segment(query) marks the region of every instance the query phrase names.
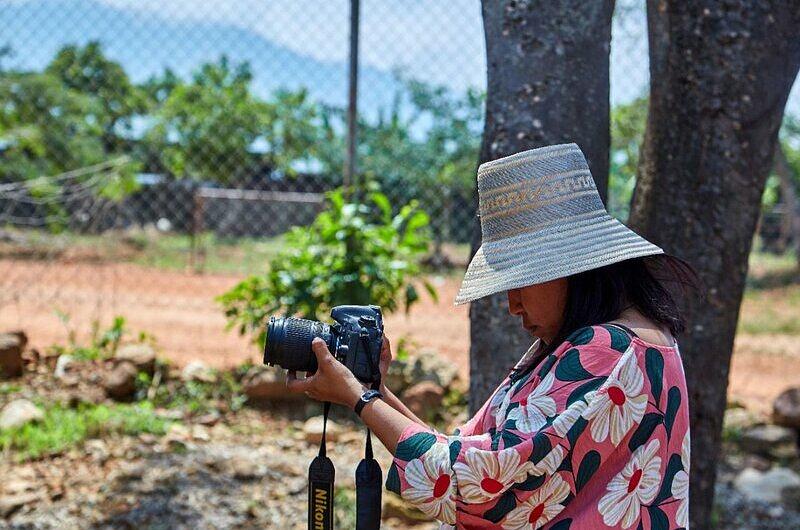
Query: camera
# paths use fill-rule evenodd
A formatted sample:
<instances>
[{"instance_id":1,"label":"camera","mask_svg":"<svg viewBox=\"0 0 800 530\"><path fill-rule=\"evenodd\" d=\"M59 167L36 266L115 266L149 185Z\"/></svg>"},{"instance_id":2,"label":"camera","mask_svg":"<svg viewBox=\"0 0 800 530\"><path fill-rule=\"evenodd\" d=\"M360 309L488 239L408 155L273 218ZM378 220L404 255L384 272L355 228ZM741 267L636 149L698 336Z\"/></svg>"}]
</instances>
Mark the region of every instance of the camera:
<instances>
[{"instance_id":1,"label":"camera","mask_svg":"<svg viewBox=\"0 0 800 530\"><path fill-rule=\"evenodd\" d=\"M316 337L322 338L335 358L341 362L364 384L380 383L379 363L384 331L381 308L377 306L340 305L331 310L332 325L312 320L288 317L270 317L267 327L264 351L264 364L272 366L276 365L288 370L311 372L317 371L317 359L311 348L311 342Z\"/></svg>"}]
</instances>

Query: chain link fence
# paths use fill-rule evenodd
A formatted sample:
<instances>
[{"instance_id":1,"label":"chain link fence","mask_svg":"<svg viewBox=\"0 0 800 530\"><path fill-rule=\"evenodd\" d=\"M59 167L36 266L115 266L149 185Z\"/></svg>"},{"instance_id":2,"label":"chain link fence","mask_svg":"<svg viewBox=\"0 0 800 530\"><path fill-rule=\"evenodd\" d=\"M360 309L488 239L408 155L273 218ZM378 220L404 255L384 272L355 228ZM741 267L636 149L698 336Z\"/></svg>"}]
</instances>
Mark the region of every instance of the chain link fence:
<instances>
[{"instance_id":1,"label":"chain link fence","mask_svg":"<svg viewBox=\"0 0 800 530\"><path fill-rule=\"evenodd\" d=\"M117 313L129 316L133 327L163 332L162 346L174 353L199 346L223 357L241 345L219 337L224 320L214 298L246 274L261 273L281 246L281 235L292 225L308 225L324 206L324 193L342 185L346 146L350 9L348 0L285 0L0 0L0 288L0 327L37 327L48 342L89 320L107 320ZM361 0L357 180L378 183L396 208L415 199L429 215L437 250L457 267L466 263L474 217L472 189L483 118L485 59L480 0ZM623 219L633 186L638 137L644 126L648 80L647 38L644 2L618 0L613 26L611 81L613 150L610 209ZM795 90L789 108L796 114L800 99Z\"/></svg>"}]
</instances>

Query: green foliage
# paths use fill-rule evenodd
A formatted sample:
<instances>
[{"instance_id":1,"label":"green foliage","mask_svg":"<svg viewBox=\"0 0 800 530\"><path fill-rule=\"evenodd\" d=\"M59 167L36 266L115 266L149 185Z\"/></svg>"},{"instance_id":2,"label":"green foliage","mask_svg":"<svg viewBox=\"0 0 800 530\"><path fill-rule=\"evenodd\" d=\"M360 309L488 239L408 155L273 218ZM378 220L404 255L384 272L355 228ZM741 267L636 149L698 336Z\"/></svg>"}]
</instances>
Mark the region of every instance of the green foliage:
<instances>
[{"instance_id":1,"label":"green foliage","mask_svg":"<svg viewBox=\"0 0 800 530\"><path fill-rule=\"evenodd\" d=\"M648 108L648 97L640 97L630 103L613 107L611 114L611 142L608 207L611 214L623 221L627 219L629 212L629 206L635 185L639 159L639 149L644 137Z\"/></svg>"},{"instance_id":2,"label":"green foliage","mask_svg":"<svg viewBox=\"0 0 800 530\"><path fill-rule=\"evenodd\" d=\"M420 273L419 260L429 247L428 218L413 201L403 207L394 215L387 197L374 188L363 203L348 202L342 189L328 194L328 209L320 214L310 227L295 227L286 236L284 249L271 261L269 270L264 276L250 276L219 298L231 326L237 326L241 334L256 333L258 340L263 340L263 326L269 316L280 312L316 319L326 316L333 306L341 304L378 304L387 312L395 311L402 300L407 310L420 296L411 280ZM435 291L429 283L422 282L430 294L435 297Z\"/></svg>"},{"instance_id":3,"label":"green foliage","mask_svg":"<svg viewBox=\"0 0 800 530\"><path fill-rule=\"evenodd\" d=\"M54 405L46 409L44 418L41 422L29 423L19 427L0 430L0 447L4 451L14 451L20 460L33 459L48 455L59 453L88 439L118 434L134 435L139 433L164 434L169 426L169 422L155 415L152 405L145 403L132 405L120 404L107 406L83 404L75 408L68 408L61 405Z\"/></svg>"},{"instance_id":4,"label":"green foliage","mask_svg":"<svg viewBox=\"0 0 800 530\"><path fill-rule=\"evenodd\" d=\"M162 163L167 170L179 177L191 177L226 182L233 180L240 174L250 156L249 147L258 138L263 125L267 108L266 104L254 98L249 89L252 75L247 65L232 66L224 56L217 64L209 63L200 67L189 84L179 83L172 88L169 95L155 114L155 125L148 135L149 140L160 154Z\"/></svg>"},{"instance_id":5,"label":"green foliage","mask_svg":"<svg viewBox=\"0 0 800 530\"><path fill-rule=\"evenodd\" d=\"M247 399L242 393L241 384L232 372L216 372L217 382L188 381L177 386L170 386L162 385L157 388L150 401L154 406L172 409L177 409L189 414L198 415L222 408L235 412L241 409ZM138 391L137 395L144 397L151 382L150 376L141 372L137 383Z\"/></svg>"}]
</instances>

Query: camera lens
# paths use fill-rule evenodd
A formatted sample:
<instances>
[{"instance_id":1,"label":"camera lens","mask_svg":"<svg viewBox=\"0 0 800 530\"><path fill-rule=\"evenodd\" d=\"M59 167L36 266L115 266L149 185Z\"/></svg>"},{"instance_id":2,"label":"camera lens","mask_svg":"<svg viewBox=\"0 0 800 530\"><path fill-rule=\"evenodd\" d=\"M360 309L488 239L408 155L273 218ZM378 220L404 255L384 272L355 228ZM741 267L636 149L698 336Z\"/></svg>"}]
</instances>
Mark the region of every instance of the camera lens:
<instances>
[{"instance_id":1,"label":"camera lens","mask_svg":"<svg viewBox=\"0 0 800 530\"><path fill-rule=\"evenodd\" d=\"M320 337L330 345L331 340L330 327L326 324L317 321L287 317L271 317L268 324L264 352L264 363L270 365L277 365L288 370L292 370L309 372L317 369L316 357L311 348L311 342L316 337Z\"/></svg>"}]
</instances>

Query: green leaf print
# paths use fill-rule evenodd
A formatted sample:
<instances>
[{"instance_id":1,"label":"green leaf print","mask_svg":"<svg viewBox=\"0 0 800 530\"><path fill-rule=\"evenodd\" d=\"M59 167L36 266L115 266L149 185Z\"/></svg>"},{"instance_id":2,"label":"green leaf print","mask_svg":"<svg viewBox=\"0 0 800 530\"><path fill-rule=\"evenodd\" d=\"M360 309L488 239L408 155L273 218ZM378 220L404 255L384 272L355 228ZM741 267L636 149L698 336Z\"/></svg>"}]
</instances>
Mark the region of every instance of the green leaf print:
<instances>
[{"instance_id":1,"label":"green leaf print","mask_svg":"<svg viewBox=\"0 0 800 530\"><path fill-rule=\"evenodd\" d=\"M645 355L646 372L651 385L651 389L655 402L656 406L660 407L660 403L663 384L663 377L664 361L663 356L659 350L654 348L647 348Z\"/></svg>"},{"instance_id":2,"label":"green leaf print","mask_svg":"<svg viewBox=\"0 0 800 530\"><path fill-rule=\"evenodd\" d=\"M667 404L665 414L665 424L668 440L671 436L671 432L673 427L677 412L680 406L681 400L680 388L674 386L669 389L667 400Z\"/></svg>"},{"instance_id":3,"label":"green leaf print","mask_svg":"<svg viewBox=\"0 0 800 530\"><path fill-rule=\"evenodd\" d=\"M611 342L610 347L618 352L625 353L631 342L629 335L618 328L614 326L603 326L610 334Z\"/></svg>"},{"instance_id":4,"label":"green leaf print","mask_svg":"<svg viewBox=\"0 0 800 530\"><path fill-rule=\"evenodd\" d=\"M397 445L395 456L401 460L406 461L410 461L421 456L431 448L436 442L436 435L426 432L421 432L415 434L404 440Z\"/></svg>"},{"instance_id":5,"label":"green leaf print","mask_svg":"<svg viewBox=\"0 0 800 530\"><path fill-rule=\"evenodd\" d=\"M558 380L565 381L579 381L588 379L594 376L584 368L580 361L580 354L578 349L572 348L566 352L556 367L555 375Z\"/></svg>"},{"instance_id":6,"label":"green leaf print","mask_svg":"<svg viewBox=\"0 0 800 530\"><path fill-rule=\"evenodd\" d=\"M577 475L575 480L576 492L579 492L583 487L595 473L600 466L601 460L600 454L597 451L593 450L587 453L583 458L579 467Z\"/></svg>"},{"instance_id":7,"label":"green leaf print","mask_svg":"<svg viewBox=\"0 0 800 530\"><path fill-rule=\"evenodd\" d=\"M658 413L647 413L643 418L640 424L629 441L629 448L631 452L633 452L648 441L657 426L662 423L663 419L662 415Z\"/></svg>"}]
</instances>

